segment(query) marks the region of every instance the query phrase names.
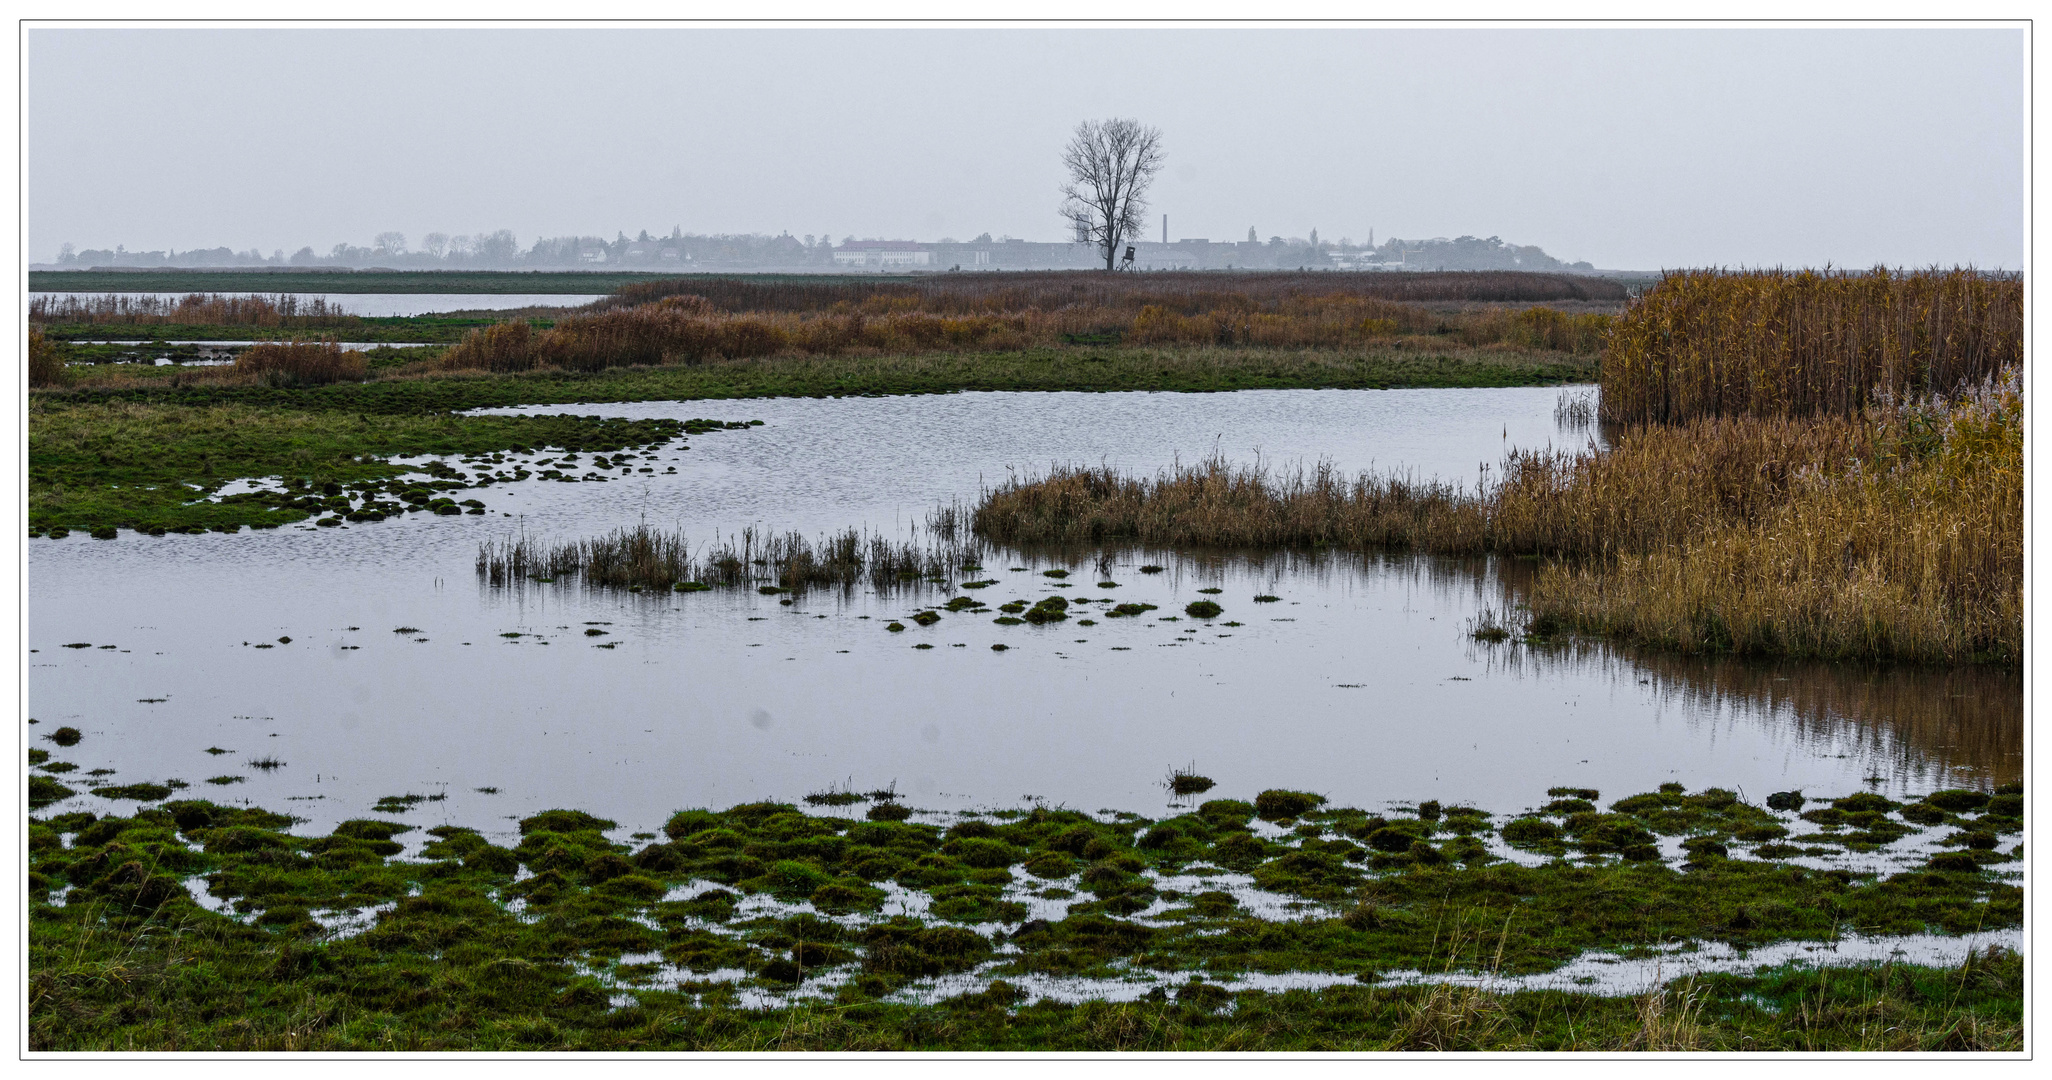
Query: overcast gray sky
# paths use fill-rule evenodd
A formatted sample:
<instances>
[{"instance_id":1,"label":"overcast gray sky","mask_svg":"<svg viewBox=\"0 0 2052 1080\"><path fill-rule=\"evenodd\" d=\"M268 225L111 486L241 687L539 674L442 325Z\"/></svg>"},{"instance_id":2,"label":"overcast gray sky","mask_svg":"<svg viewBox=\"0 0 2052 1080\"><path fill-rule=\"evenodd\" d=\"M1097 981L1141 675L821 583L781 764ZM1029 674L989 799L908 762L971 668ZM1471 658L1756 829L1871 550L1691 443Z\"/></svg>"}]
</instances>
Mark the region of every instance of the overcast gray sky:
<instances>
[{"instance_id":1,"label":"overcast gray sky","mask_svg":"<svg viewBox=\"0 0 2052 1080\"><path fill-rule=\"evenodd\" d=\"M2020 29L1934 30L1228 29L1185 30L78 30L31 29L28 40L29 259L50 260L61 243L129 249L367 245L378 231L473 233L509 227L528 245L539 235L758 231L924 240L981 233L1059 240L1059 148L1079 119L1129 115L1162 128L1169 160L1151 200L1175 237L1354 237L1493 235L1608 268L1708 265L2021 264L2024 248L2026 34Z\"/></svg>"}]
</instances>

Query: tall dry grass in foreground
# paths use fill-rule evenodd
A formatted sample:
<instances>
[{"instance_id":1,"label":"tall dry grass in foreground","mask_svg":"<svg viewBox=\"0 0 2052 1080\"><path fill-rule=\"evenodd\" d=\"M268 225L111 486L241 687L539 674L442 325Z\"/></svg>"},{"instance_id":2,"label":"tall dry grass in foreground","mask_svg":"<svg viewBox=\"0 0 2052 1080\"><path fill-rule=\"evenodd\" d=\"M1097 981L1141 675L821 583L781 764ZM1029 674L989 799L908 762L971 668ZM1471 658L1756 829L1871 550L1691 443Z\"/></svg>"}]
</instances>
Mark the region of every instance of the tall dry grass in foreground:
<instances>
[{"instance_id":1,"label":"tall dry grass in foreground","mask_svg":"<svg viewBox=\"0 0 2052 1080\"><path fill-rule=\"evenodd\" d=\"M1315 545L1394 547L1444 554L1536 555L1564 560L1542 570L1530 598L1534 616L1692 651L1928 661L2019 660L2022 646L2022 393L2013 369L1948 403L1937 399L1877 405L1859 417L1732 417L1626 429L1603 453L1512 452L1495 475L1470 489L1393 474L1345 476L1327 466L1278 474L1213 460L1143 478L1104 468L1065 468L987 492L973 515L977 534L1007 543L1098 543L1128 541L1177 546L1248 547Z\"/></svg>"},{"instance_id":2,"label":"tall dry grass in foreground","mask_svg":"<svg viewBox=\"0 0 2052 1080\"><path fill-rule=\"evenodd\" d=\"M1672 422L1719 415L1791 416L1859 414L1879 392L1899 397L1943 393L2022 362L2023 288L2019 275L1958 270L1899 273L1878 269L1865 273L1820 271L1671 272L1617 319L1602 356L1602 409L1605 420L1622 423Z\"/></svg>"},{"instance_id":3,"label":"tall dry grass in foreground","mask_svg":"<svg viewBox=\"0 0 2052 1080\"><path fill-rule=\"evenodd\" d=\"M30 304L30 321L35 324L245 326L256 327L340 327L360 324L361 320L320 298L289 295L235 297L216 294L190 294L183 296L110 294L97 296L34 297Z\"/></svg>"}]
</instances>

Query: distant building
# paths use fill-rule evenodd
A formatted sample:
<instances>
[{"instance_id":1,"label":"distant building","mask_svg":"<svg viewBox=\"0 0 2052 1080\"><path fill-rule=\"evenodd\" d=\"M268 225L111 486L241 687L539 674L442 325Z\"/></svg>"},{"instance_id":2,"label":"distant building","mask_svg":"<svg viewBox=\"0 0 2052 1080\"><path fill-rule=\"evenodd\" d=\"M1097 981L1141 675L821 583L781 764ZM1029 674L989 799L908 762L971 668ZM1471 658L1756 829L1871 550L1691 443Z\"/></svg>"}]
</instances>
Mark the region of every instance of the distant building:
<instances>
[{"instance_id":1,"label":"distant building","mask_svg":"<svg viewBox=\"0 0 2052 1080\"><path fill-rule=\"evenodd\" d=\"M929 246L909 241L848 241L833 250L833 259L838 266L888 268L932 265L934 252Z\"/></svg>"}]
</instances>

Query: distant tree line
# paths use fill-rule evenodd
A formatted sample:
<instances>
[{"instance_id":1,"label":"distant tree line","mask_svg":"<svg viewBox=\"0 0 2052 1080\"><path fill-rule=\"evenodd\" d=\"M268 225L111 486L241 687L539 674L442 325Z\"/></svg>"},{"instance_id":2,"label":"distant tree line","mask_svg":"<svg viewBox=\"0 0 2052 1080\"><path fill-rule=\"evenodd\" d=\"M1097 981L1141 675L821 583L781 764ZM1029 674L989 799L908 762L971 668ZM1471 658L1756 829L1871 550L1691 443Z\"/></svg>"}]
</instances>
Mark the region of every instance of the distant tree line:
<instances>
[{"instance_id":1,"label":"distant tree line","mask_svg":"<svg viewBox=\"0 0 2052 1080\"><path fill-rule=\"evenodd\" d=\"M67 268L118 267L331 267L411 269L583 269L679 271L746 268L832 269L836 244L855 240L824 235L688 234L677 227L667 236L617 234L610 242L599 236L541 237L525 248L511 230L464 235L428 233L415 246L400 232L379 233L367 247L340 242L321 254L308 245L292 253L228 248L147 251L63 248L54 265ZM1157 243L1129 233L1144 266L1201 269L1354 269L1590 271L1588 262L1564 262L1538 248L1471 236L1420 240L1388 239L1375 244L1322 240L1314 228L1307 237L1270 236L1263 242L1250 227L1246 240ZM1017 269L1104 265L1100 242L1027 242L985 233L965 242L949 237L921 245L934 253L923 269Z\"/></svg>"}]
</instances>

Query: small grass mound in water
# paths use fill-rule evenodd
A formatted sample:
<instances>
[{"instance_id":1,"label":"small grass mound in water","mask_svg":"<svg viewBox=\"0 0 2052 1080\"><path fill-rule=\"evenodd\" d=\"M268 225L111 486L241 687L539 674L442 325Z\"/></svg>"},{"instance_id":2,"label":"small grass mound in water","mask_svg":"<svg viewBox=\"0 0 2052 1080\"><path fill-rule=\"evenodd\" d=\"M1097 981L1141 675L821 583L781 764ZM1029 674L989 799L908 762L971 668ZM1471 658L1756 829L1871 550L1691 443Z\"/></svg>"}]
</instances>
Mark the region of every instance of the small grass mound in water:
<instances>
[{"instance_id":1,"label":"small grass mound in water","mask_svg":"<svg viewBox=\"0 0 2052 1080\"><path fill-rule=\"evenodd\" d=\"M109 799L130 800L141 802L154 802L168 798L175 789L168 784L147 782L125 785L106 785L91 789L93 794Z\"/></svg>"},{"instance_id":2,"label":"small grass mound in water","mask_svg":"<svg viewBox=\"0 0 2052 1080\"><path fill-rule=\"evenodd\" d=\"M1190 616L1200 618L1213 618L1222 613L1222 607L1215 602L1208 600L1199 600L1188 604L1185 609L1185 613Z\"/></svg>"},{"instance_id":3,"label":"small grass mound in water","mask_svg":"<svg viewBox=\"0 0 2052 1080\"><path fill-rule=\"evenodd\" d=\"M246 778L238 775L224 775L210 778L207 779L207 783L219 786L224 786L232 784L244 782Z\"/></svg>"},{"instance_id":4,"label":"small grass mound in water","mask_svg":"<svg viewBox=\"0 0 2052 1080\"><path fill-rule=\"evenodd\" d=\"M69 747L77 745L82 739L82 734L78 729L68 726L63 726L54 730L46 736L48 740L62 747Z\"/></svg>"},{"instance_id":5,"label":"small grass mound in water","mask_svg":"<svg viewBox=\"0 0 2052 1080\"><path fill-rule=\"evenodd\" d=\"M941 617L936 611L926 610L917 613L911 616L912 620L921 626L930 626L940 621Z\"/></svg>"},{"instance_id":6,"label":"small grass mound in water","mask_svg":"<svg viewBox=\"0 0 2052 1080\"><path fill-rule=\"evenodd\" d=\"M1050 596L1037 602L1023 614L1024 621L1039 625L1067 619L1068 600L1060 596Z\"/></svg>"},{"instance_id":7,"label":"small grass mound in water","mask_svg":"<svg viewBox=\"0 0 2052 1080\"><path fill-rule=\"evenodd\" d=\"M885 629L890 632L903 632L906 628L904 623L893 621L886 625Z\"/></svg>"},{"instance_id":8,"label":"small grass mound in water","mask_svg":"<svg viewBox=\"0 0 2052 1080\"><path fill-rule=\"evenodd\" d=\"M1215 786L1215 782L1210 778L1196 773L1194 762L1181 768L1172 768L1165 782L1165 786L1176 795L1186 795L1199 794L1209 790Z\"/></svg>"},{"instance_id":9,"label":"small grass mound in water","mask_svg":"<svg viewBox=\"0 0 2052 1080\"><path fill-rule=\"evenodd\" d=\"M1143 614L1148 611L1157 610L1157 605L1130 602L1117 605L1104 613L1108 618L1133 617Z\"/></svg>"},{"instance_id":10,"label":"small grass mound in water","mask_svg":"<svg viewBox=\"0 0 2052 1080\"><path fill-rule=\"evenodd\" d=\"M75 796L77 791L47 776L41 775L30 775L28 785L28 802L31 809L37 809Z\"/></svg>"},{"instance_id":11,"label":"small grass mound in water","mask_svg":"<svg viewBox=\"0 0 2052 1080\"><path fill-rule=\"evenodd\" d=\"M1269 603L1278 602L1282 599L1278 596L1269 594L1259 594L1252 598L1254 602L1261 603Z\"/></svg>"},{"instance_id":12,"label":"small grass mound in water","mask_svg":"<svg viewBox=\"0 0 2052 1080\"><path fill-rule=\"evenodd\" d=\"M1050 570L1042 571L1042 575L1051 578L1061 579L1069 576L1069 572L1065 569L1054 569Z\"/></svg>"},{"instance_id":13,"label":"small grass mound in water","mask_svg":"<svg viewBox=\"0 0 2052 1080\"><path fill-rule=\"evenodd\" d=\"M1160 565L1148 564L1138 568L1139 572L1146 574L1156 574L1164 572L1166 568Z\"/></svg>"},{"instance_id":14,"label":"small grass mound in water","mask_svg":"<svg viewBox=\"0 0 2052 1080\"><path fill-rule=\"evenodd\" d=\"M268 772L283 767L288 763L268 755L248 762L249 767Z\"/></svg>"},{"instance_id":15,"label":"small grass mound in water","mask_svg":"<svg viewBox=\"0 0 2052 1080\"><path fill-rule=\"evenodd\" d=\"M1282 820L1300 817L1326 802L1324 797L1316 794L1278 789L1270 789L1260 793L1255 799L1255 813L1264 820Z\"/></svg>"}]
</instances>

